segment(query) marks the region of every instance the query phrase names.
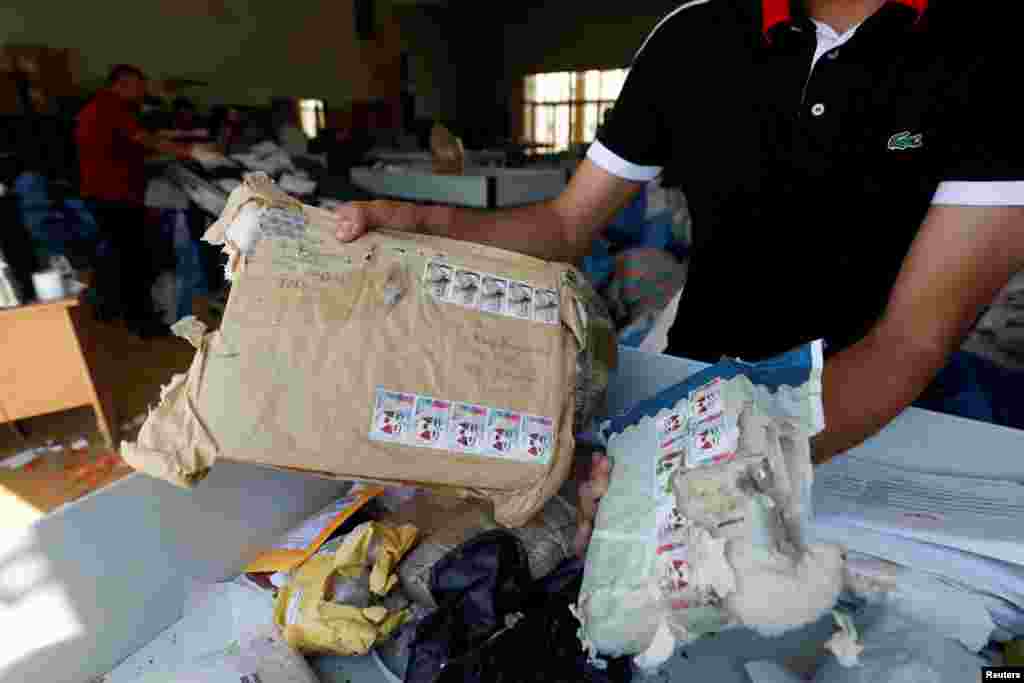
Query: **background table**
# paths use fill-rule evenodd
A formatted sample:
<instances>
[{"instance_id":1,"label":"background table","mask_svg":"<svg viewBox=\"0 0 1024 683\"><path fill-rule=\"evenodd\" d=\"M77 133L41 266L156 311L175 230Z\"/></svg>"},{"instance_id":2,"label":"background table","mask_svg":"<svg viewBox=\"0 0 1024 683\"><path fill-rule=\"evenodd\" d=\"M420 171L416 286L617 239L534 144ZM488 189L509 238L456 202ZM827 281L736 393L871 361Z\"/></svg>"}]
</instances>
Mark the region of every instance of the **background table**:
<instances>
[{"instance_id":1,"label":"background table","mask_svg":"<svg viewBox=\"0 0 1024 683\"><path fill-rule=\"evenodd\" d=\"M568 173L560 169L547 169L543 170L470 167L462 175L443 175L433 173L429 167L418 168L414 166L395 170L380 170L364 167L353 168L350 174L351 182L359 188L376 196L404 201L423 202L463 207L490 209L528 205L552 199L558 196L567 186Z\"/></svg>"},{"instance_id":2,"label":"background table","mask_svg":"<svg viewBox=\"0 0 1024 683\"><path fill-rule=\"evenodd\" d=\"M14 308L0 309L0 423L90 405L95 413L100 433L109 446L114 447L116 425L108 408L108 402L102 400L96 386L90 366L87 339L82 333L87 322L81 313L81 294L54 302L34 303Z\"/></svg>"}]
</instances>

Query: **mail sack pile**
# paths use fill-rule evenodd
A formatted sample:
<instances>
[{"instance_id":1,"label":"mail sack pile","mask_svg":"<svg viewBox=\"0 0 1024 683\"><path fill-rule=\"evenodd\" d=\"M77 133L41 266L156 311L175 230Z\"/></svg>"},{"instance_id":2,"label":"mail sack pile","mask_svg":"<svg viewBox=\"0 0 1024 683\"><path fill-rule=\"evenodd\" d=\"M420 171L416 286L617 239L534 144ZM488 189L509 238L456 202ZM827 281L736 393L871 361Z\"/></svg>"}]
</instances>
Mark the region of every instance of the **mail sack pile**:
<instances>
[{"instance_id":1,"label":"mail sack pile","mask_svg":"<svg viewBox=\"0 0 1024 683\"><path fill-rule=\"evenodd\" d=\"M121 448L125 459L137 469L186 487L198 483L218 458L384 484L409 484L492 501L497 522L510 528L525 525L560 487L569 473L576 430L585 430L601 405L615 357L614 331L604 305L574 267L480 245L414 233L374 231L349 244L337 241L335 216L326 210L302 204L263 174L251 174L233 191L222 214L204 238L225 248L232 288L220 329L211 331L195 319L180 320L173 329L198 349L188 373L172 377L134 442Z\"/></svg>"}]
</instances>

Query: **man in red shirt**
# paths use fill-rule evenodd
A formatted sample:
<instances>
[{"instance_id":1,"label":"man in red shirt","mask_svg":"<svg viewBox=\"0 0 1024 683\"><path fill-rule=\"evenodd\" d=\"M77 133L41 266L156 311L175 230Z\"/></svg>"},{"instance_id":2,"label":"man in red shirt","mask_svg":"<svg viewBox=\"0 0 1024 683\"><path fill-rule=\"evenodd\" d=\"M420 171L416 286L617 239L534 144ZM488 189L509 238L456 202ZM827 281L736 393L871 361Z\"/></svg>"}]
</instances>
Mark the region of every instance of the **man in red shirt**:
<instances>
[{"instance_id":1,"label":"man in red shirt","mask_svg":"<svg viewBox=\"0 0 1024 683\"><path fill-rule=\"evenodd\" d=\"M150 290L156 276L152 251L147 245L143 203L146 185L144 162L148 153L168 154L183 159L203 157L212 153L201 146L182 144L163 139L143 129L136 117L146 94L146 78L141 70L134 66L120 65L112 69L107 88L99 92L79 114L76 138L79 154L81 195L90 203L107 248L98 264L96 282L101 299L103 317L123 317L129 327L143 338L165 332L152 311Z\"/></svg>"}]
</instances>

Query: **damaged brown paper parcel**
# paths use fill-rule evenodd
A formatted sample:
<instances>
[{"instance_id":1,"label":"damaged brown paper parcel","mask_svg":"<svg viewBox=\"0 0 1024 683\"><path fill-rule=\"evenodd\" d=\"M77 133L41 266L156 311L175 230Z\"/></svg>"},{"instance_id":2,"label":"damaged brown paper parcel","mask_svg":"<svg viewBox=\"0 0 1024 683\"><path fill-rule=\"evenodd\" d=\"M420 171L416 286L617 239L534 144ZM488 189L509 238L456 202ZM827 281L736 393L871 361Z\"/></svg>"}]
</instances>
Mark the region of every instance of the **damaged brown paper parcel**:
<instances>
[{"instance_id":1,"label":"damaged brown paper parcel","mask_svg":"<svg viewBox=\"0 0 1024 683\"><path fill-rule=\"evenodd\" d=\"M252 174L233 192L221 217L204 239L225 246L232 289L220 328L213 332L191 317L172 328L198 348L189 372L173 377L133 443L122 444L123 457L136 469L185 487L198 483L218 458L383 484L410 484L492 501L498 523L513 527L524 525L558 489L568 475L574 446L574 426L585 430L602 400L615 359L615 335L603 304L575 268L485 246L419 234L376 231L348 244L337 242L333 214L290 198L264 174Z\"/></svg>"}]
</instances>

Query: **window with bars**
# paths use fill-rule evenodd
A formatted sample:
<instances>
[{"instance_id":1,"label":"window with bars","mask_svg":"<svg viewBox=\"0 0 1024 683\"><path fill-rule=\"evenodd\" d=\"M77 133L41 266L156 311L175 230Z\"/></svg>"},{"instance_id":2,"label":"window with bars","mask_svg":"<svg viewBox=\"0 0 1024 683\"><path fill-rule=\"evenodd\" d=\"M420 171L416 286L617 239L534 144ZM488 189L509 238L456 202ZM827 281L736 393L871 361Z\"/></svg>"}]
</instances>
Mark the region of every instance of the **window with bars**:
<instances>
[{"instance_id":1,"label":"window with bars","mask_svg":"<svg viewBox=\"0 0 1024 683\"><path fill-rule=\"evenodd\" d=\"M628 69L614 69L534 74L526 77L524 84L524 138L539 154L565 151L573 144L592 142L606 112L614 105L626 79Z\"/></svg>"},{"instance_id":2,"label":"window with bars","mask_svg":"<svg viewBox=\"0 0 1024 683\"><path fill-rule=\"evenodd\" d=\"M325 127L325 109L323 100L309 99L302 99L299 103L301 127L306 135L311 139L317 137L319 131Z\"/></svg>"}]
</instances>

